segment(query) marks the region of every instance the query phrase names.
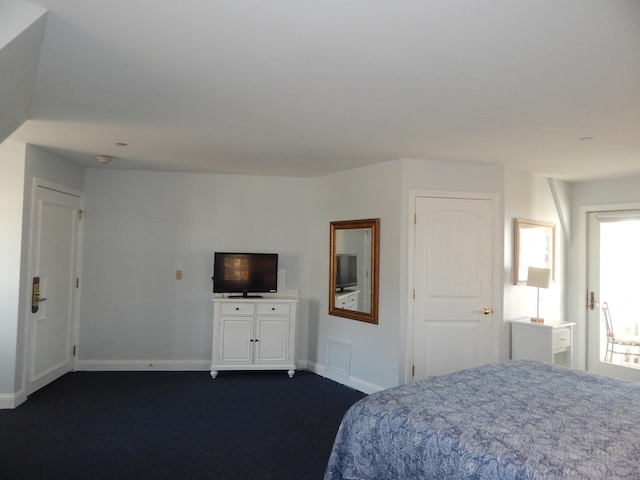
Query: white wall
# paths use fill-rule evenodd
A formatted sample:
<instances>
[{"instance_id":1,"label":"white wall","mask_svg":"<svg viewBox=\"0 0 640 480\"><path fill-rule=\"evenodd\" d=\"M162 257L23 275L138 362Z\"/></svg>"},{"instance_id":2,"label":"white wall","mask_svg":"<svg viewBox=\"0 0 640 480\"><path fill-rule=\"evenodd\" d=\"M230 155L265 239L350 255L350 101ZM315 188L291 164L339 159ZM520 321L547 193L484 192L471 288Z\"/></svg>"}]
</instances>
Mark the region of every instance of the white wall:
<instances>
[{"instance_id":1,"label":"white wall","mask_svg":"<svg viewBox=\"0 0 640 480\"><path fill-rule=\"evenodd\" d=\"M26 322L29 314L28 305L30 289L30 278L28 270L28 261L30 234L32 185L34 177L81 190L83 185L83 169L76 164L59 158L40 149L14 140L8 140L0 145L0 208L2 223L0 234L2 255L0 261L3 273L0 294L0 408L14 406L24 400L24 362Z\"/></svg>"},{"instance_id":2,"label":"white wall","mask_svg":"<svg viewBox=\"0 0 640 480\"><path fill-rule=\"evenodd\" d=\"M401 161L393 161L376 165L354 169L314 179L310 258L312 272L309 323L309 367L321 374L364 391L371 391L398 384L399 359L401 354L399 332L403 319L398 315L400 300L397 280L402 276L400 234L401 198L400 193ZM379 314L378 325L328 315L329 249L329 227L331 221L363 219L380 217ZM331 338L350 346L350 355L345 358L338 373L327 370L328 342Z\"/></svg>"},{"instance_id":3,"label":"white wall","mask_svg":"<svg viewBox=\"0 0 640 480\"><path fill-rule=\"evenodd\" d=\"M1 273L0 278L0 408L13 408L16 404L16 359L18 348L18 332L20 285L20 262L22 246L22 235L25 159L25 144L8 140L0 144L0 240L0 269Z\"/></svg>"},{"instance_id":4,"label":"white wall","mask_svg":"<svg viewBox=\"0 0 640 480\"><path fill-rule=\"evenodd\" d=\"M84 187L84 168L76 163L72 161L64 159L33 145L27 145L26 149L27 165L25 174L27 183L26 187L31 193L32 185L32 178L38 178L59 185L82 191ZM30 196L28 200L30 203Z\"/></svg>"},{"instance_id":5,"label":"white wall","mask_svg":"<svg viewBox=\"0 0 640 480\"><path fill-rule=\"evenodd\" d=\"M79 351L79 368L94 369L150 368L177 369L208 369L211 361L212 313L212 277L214 251L247 251L280 253L279 266L286 270L286 289L300 289L298 357L306 359L307 318L310 274L308 262L310 210L309 179L246 176L123 171L107 169L88 169L85 178L86 189L81 313ZM183 270L183 280L175 280L176 270Z\"/></svg>"},{"instance_id":6,"label":"white wall","mask_svg":"<svg viewBox=\"0 0 640 480\"><path fill-rule=\"evenodd\" d=\"M566 297L566 252L568 247L559 212L567 214L564 191L570 185L557 181L553 182L559 193L560 211L557 209L550 183L546 177L537 176L513 169L506 169L505 186L505 205L504 294L504 321L515 318L535 316L536 308L537 289L523 285L513 285L514 238L514 218L552 222L556 225L555 258L555 279L548 290L540 290L540 315L548 320L562 321L566 319L565 305ZM510 348L510 325L505 322L502 338L502 351L507 355L502 358L509 358Z\"/></svg>"},{"instance_id":7,"label":"white wall","mask_svg":"<svg viewBox=\"0 0 640 480\"><path fill-rule=\"evenodd\" d=\"M407 284L408 206L409 190L420 190L494 193L503 194L504 184L503 167L477 163L408 159L401 159L339 173L316 179L314 191L312 270L319 273L312 278L313 297L311 301L309 362L313 369L338 381L366 391L373 391L403 383L406 373L405 359L407 354L407 306L409 295ZM381 217L380 274L380 301L379 324L375 325L328 315L328 273L329 221ZM327 371L328 342L334 339L351 345L350 375Z\"/></svg>"},{"instance_id":8,"label":"white wall","mask_svg":"<svg viewBox=\"0 0 640 480\"><path fill-rule=\"evenodd\" d=\"M160 368L206 368L209 362L211 327L211 255L214 250L279 251L282 265L287 268L287 289L301 289L300 327L298 331L298 356L301 365L368 392L402 383L406 345L407 197L410 189L503 192L502 167L441 161L398 160L310 179L159 173L91 169L86 171L85 232L79 358L81 368L145 368L150 362ZM381 218L379 325L373 325L328 315L328 280L329 222L363 218ZM335 339L351 346L346 378L326 370L328 340ZM184 281L175 281L175 269L184 270Z\"/></svg>"},{"instance_id":9,"label":"white wall","mask_svg":"<svg viewBox=\"0 0 640 480\"><path fill-rule=\"evenodd\" d=\"M2 74L0 87L0 143L4 140L28 118L30 104L35 83L41 47L44 35L46 12L43 8L26 3L8 0L2 0L0 4L0 70Z\"/></svg>"},{"instance_id":10,"label":"white wall","mask_svg":"<svg viewBox=\"0 0 640 480\"><path fill-rule=\"evenodd\" d=\"M521 217L559 222L547 180L492 164L406 159L386 162L313 179L123 171L108 169L88 169L82 178L82 169L30 146L24 175L34 176L85 191L84 247L80 320L79 367L91 369L130 368L208 369L211 345L211 289L212 255L215 250L270 251L280 252L280 263L286 270L286 289L300 289L298 344L298 364L365 391L373 391L402 383L406 373L407 275L408 198L411 190L497 193L505 200L505 222L504 319L529 314L530 305L535 306L535 296L522 293L528 288L511 286L512 218ZM379 325L374 325L328 315L328 262L330 221L380 217L381 221ZM337 340L350 347L347 375L326 370L328 341ZM508 324L504 325L499 357L509 358ZM554 298L553 315L562 315L562 294L559 288ZM559 276L564 262L562 250L557 244ZM175 280L175 270L184 270L184 280ZM559 227L557 243L563 242ZM23 360L18 351L18 365Z\"/></svg>"}]
</instances>

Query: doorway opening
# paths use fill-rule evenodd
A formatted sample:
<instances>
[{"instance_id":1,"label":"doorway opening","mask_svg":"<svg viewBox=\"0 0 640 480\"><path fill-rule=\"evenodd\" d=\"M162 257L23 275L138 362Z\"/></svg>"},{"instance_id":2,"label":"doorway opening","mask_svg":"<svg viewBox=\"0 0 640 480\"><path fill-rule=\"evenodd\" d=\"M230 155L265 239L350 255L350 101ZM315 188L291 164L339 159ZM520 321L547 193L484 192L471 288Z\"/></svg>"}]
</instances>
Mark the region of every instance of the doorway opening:
<instances>
[{"instance_id":1,"label":"doorway opening","mask_svg":"<svg viewBox=\"0 0 640 480\"><path fill-rule=\"evenodd\" d=\"M600 301L602 313L599 340L600 349L599 356L603 362L633 368L640 368L640 297L638 293L640 286L640 249L640 218L617 218L597 213L600 226ZM615 349L607 355L608 336L616 342ZM612 332L608 332L605 313L609 316Z\"/></svg>"},{"instance_id":2,"label":"doorway opening","mask_svg":"<svg viewBox=\"0 0 640 480\"><path fill-rule=\"evenodd\" d=\"M587 370L597 374L640 382L640 356L633 353L640 354L640 335L636 335L636 329L640 330L640 301L636 298L640 283L640 253L637 248L640 241L640 210L635 206L628 210L620 209L605 211L587 211L587 290L588 294L586 311L587 325L586 359L587 363ZM607 323L611 325L608 334Z\"/></svg>"}]
</instances>

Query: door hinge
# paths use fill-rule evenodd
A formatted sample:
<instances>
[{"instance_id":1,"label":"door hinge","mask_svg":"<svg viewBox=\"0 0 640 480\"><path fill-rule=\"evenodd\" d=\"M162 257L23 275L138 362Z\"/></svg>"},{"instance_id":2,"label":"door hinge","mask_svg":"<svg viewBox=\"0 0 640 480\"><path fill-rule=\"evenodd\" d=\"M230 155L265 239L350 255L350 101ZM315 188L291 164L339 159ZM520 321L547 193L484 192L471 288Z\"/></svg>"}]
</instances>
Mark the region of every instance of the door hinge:
<instances>
[{"instance_id":1,"label":"door hinge","mask_svg":"<svg viewBox=\"0 0 640 480\"><path fill-rule=\"evenodd\" d=\"M81 209L79 209L78 212L78 220L80 221L82 220L84 215L84 211Z\"/></svg>"},{"instance_id":2,"label":"door hinge","mask_svg":"<svg viewBox=\"0 0 640 480\"><path fill-rule=\"evenodd\" d=\"M416 298L416 291L414 288L412 294L413 300L417 299Z\"/></svg>"},{"instance_id":3,"label":"door hinge","mask_svg":"<svg viewBox=\"0 0 640 480\"><path fill-rule=\"evenodd\" d=\"M74 358L76 356L76 352L77 348L75 344L73 347L73 354Z\"/></svg>"},{"instance_id":4,"label":"door hinge","mask_svg":"<svg viewBox=\"0 0 640 480\"><path fill-rule=\"evenodd\" d=\"M414 217L413 221L414 219L414 224L417 224L417 213L414 213Z\"/></svg>"},{"instance_id":5,"label":"door hinge","mask_svg":"<svg viewBox=\"0 0 640 480\"><path fill-rule=\"evenodd\" d=\"M415 365L412 365L412 376L415 376Z\"/></svg>"},{"instance_id":6,"label":"door hinge","mask_svg":"<svg viewBox=\"0 0 640 480\"><path fill-rule=\"evenodd\" d=\"M76 288L79 288L79 277L76 277Z\"/></svg>"}]
</instances>

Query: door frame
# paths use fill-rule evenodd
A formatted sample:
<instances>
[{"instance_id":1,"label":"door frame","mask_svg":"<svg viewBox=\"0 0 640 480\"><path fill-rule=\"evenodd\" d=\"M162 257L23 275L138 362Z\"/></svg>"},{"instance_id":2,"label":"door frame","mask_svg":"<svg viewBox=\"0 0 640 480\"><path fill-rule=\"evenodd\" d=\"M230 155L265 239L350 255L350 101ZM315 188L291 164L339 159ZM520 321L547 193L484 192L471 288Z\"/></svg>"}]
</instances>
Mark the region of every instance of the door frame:
<instances>
[{"instance_id":1,"label":"door frame","mask_svg":"<svg viewBox=\"0 0 640 480\"><path fill-rule=\"evenodd\" d=\"M578 232L578 248L577 289L576 293L577 297L576 309L577 337L577 350L573 357L578 360L578 368L586 371L587 364L588 332L587 316L588 300L588 273L587 269L588 253L588 215L592 213L625 210L640 210L640 202L629 202L627 203L616 203L584 205L579 207Z\"/></svg>"},{"instance_id":2,"label":"door frame","mask_svg":"<svg viewBox=\"0 0 640 480\"><path fill-rule=\"evenodd\" d=\"M503 248L504 236L502 216L502 210L500 202L501 197L498 193L419 190L409 190L408 197L407 220L408 227L407 242L407 286L406 299L407 305L404 374L403 383L411 383L413 379L412 370L414 358L414 317L415 313L413 293L415 286L415 204L418 197L488 200L492 201L492 210L494 219L493 232L493 314L496 320L494 327L498 334L493 354L496 359L500 358L500 349L503 342L504 329L503 310Z\"/></svg>"},{"instance_id":3,"label":"door frame","mask_svg":"<svg viewBox=\"0 0 640 480\"><path fill-rule=\"evenodd\" d=\"M36 218L36 193L38 188L43 188L78 197L81 211L84 209L84 192L35 177L33 177L31 186L30 203L29 234L27 258L27 272L23 287L25 292L24 299L25 316L24 321L23 366L22 384L26 396L28 377L27 365L29 365L28 358L31 351L29 343L30 335L31 309L31 299L33 256L35 247L34 242L35 229L34 222ZM79 337L80 303L82 284L80 280L77 287L72 292L72 304L71 309L72 323L70 332L72 344L77 348ZM74 254L74 264L75 276L79 281L82 269L82 262L84 222L83 217L77 224L75 235L76 246ZM72 359L72 371L76 370L78 357L77 350Z\"/></svg>"}]
</instances>

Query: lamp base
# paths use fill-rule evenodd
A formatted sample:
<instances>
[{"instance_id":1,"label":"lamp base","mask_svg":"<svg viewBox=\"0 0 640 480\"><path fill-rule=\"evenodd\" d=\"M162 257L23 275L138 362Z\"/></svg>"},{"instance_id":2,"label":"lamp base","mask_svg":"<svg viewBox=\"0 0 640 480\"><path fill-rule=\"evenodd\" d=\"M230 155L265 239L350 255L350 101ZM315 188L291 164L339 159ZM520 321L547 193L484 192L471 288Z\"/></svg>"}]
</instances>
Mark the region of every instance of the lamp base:
<instances>
[{"instance_id":1,"label":"lamp base","mask_svg":"<svg viewBox=\"0 0 640 480\"><path fill-rule=\"evenodd\" d=\"M544 318L532 317L530 320L531 322L536 323L544 323Z\"/></svg>"}]
</instances>

